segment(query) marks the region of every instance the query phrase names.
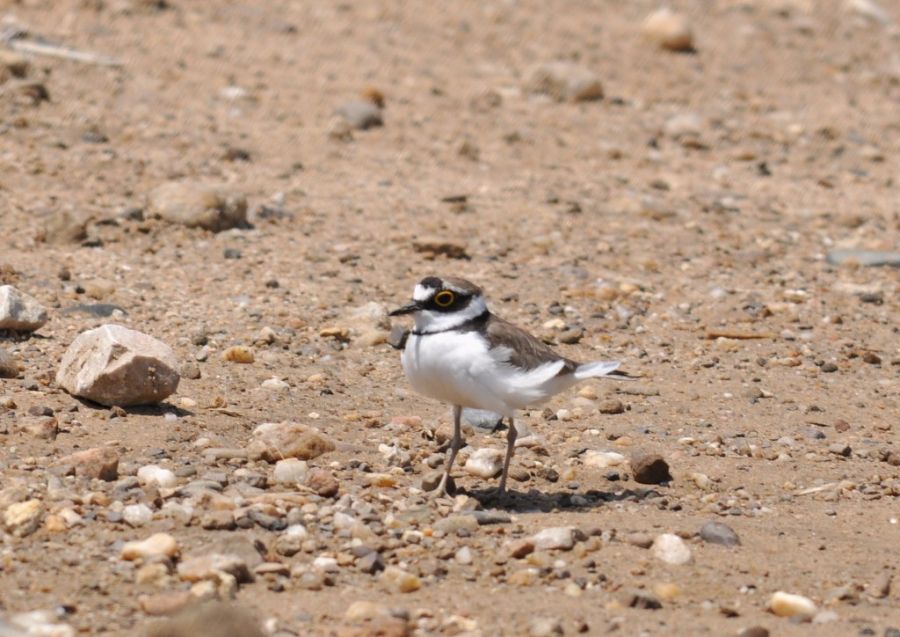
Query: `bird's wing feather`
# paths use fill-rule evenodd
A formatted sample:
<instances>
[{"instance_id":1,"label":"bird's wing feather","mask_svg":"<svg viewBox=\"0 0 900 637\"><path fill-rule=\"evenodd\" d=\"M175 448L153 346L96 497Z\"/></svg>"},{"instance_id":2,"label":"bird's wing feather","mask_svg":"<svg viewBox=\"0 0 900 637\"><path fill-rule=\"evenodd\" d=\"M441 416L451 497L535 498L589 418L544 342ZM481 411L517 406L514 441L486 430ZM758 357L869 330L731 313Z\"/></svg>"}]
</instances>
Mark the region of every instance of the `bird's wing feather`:
<instances>
[{"instance_id":1,"label":"bird's wing feather","mask_svg":"<svg viewBox=\"0 0 900 637\"><path fill-rule=\"evenodd\" d=\"M485 335L491 349L498 348L504 348L509 351L508 364L526 370L532 370L549 363L564 361L558 372L562 374L572 373L577 368L578 364L558 354L545 344L520 328L498 317L491 315L487 323Z\"/></svg>"}]
</instances>

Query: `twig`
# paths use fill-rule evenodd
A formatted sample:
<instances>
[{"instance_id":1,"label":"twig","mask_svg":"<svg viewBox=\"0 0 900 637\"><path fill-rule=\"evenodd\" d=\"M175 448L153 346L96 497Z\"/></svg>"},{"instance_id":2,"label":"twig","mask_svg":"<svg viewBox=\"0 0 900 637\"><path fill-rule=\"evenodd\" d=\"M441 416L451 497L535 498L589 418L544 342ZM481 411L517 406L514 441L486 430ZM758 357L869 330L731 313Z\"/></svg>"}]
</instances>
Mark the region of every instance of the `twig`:
<instances>
[{"instance_id":1,"label":"twig","mask_svg":"<svg viewBox=\"0 0 900 637\"><path fill-rule=\"evenodd\" d=\"M20 52L62 58L89 64L115 67L122 66L122 62L113 58L94 53L51 44L19 39L11 39L7 44L12 49Z\"/></svg>"}]
</instances>

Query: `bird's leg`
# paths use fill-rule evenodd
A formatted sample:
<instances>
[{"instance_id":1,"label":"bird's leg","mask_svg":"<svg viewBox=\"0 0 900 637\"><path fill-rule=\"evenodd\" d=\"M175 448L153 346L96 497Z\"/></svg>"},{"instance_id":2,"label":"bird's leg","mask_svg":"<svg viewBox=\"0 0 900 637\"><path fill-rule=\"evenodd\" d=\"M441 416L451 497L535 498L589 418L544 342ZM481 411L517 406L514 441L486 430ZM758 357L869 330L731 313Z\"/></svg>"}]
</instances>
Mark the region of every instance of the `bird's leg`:
<instances>
[{"instance_id":1,"label":"bird's leg","mask_svg":"<svg viewBox=\"0 0 900 637\"><path fill-rule=\"evenodd\" d=\"M506 485L510 463L514 452L515 443L517 436L517 430L512 416L508 418L509 427L507 437L507 448L500 482L498 492L502 497L506 492Z\"/></svg>"},{"instance_id":2,"label":"bird's leg","mask_svg":"<svg viewBox=\"0 0 900 637\"><path fill-rule=\"evenodd\" d=\"M444 474L437 488L436 492L439 497L443 495L449 495L447 492L447 485L452 467L462 442L461 433L461 415L462 407L454 404L453 409L454 429L453 436Z\"/></svg>"}]
</instances>

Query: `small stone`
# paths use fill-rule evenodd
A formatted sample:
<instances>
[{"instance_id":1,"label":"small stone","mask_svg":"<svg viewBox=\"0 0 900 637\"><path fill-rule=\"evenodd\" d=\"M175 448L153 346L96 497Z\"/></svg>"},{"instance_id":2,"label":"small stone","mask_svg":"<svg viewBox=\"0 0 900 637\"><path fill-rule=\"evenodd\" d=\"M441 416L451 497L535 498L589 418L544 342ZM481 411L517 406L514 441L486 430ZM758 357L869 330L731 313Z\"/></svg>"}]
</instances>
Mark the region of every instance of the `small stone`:
<instances>
[{"instance_id":1,"label":"small stone","mask_svg":"<svg viewBox=\"0 0 900 637\"><path fill-rule=\"evenodd\" d=\"M248 564L243 558L235 554L209 553L211 554L189 558L179 564L177 569L179 577L184 581L191 582L197 582L207 580L218 581L220 573L226 573L233 576L238 583L251 582L252 578Z\"/></svg>"},{"instance_id":2,"label":"small stone","mask_svg":"<svg viewBox=\"0 0 900 637\"><path fill-rule=\"evenodd\" d=\"M147 212L166 221L192 227L197 227L216 232L247 225L247 200L245 196L225 186L184 182L170 182L159 186L151 192L148 198Z\"/></svg>"},{"instance_id":3,"label":"small stone","mask_svg":"<svg viewBox=\"0 0 900 637\"><path fill-rule=\"evenodd\" d=\"M828 449L829 453L840 456L845 457L850 457L852 453L852 448L845 443L836 442L829 445Z\"/></svg>"},{"instance_id":4,"label":"small stone","mask_svg":"<svg viewBox=\"0 0 900 637\"><path fill-rule=\"evenodd\" d=\"M324 469L318 468L312 468L309 472L306 478L305 485L318 495L322 497L333 497L338 494L340 486L337 480L332 473Z\"/></svg>"},{"instance_id":5,"label":"small stone","mask_svg":"<svg viewBox=\"0 0 900 637\"><path fill-rule=\"evenodd\" d=\"M25 331L29 332L37 330L47 322L48 318L47 311L38 300L10 285L1 285L0 290L0 330Z\"/></svg>"},{"instance_id":6,"label":"small stone","mask_svg":"<svg viewBox=\"0 0 900 637\"><path fill-rule=\"evenodd\" d=\"M417 252L422 254L425 259L432 260L439 256L444 256L451 259L468 259L469 257L463 244L448 239L443 237L423 237L413 240L413 249Z\"/></svg>"},{"instance_id":7,"label":"small stone","mask_svg":"<svg viewBox=\"0 0 900 637\"><path fill-rule=\"evenodd\" d=\"M30 64L27 58L11 50L0 49L0 84L12 78L23 78L27 76L30 69Z\"/></svg>"},{"instance_id":8,"label":"small stone","mask_svg":"<svg viewBox=\"0 0 900 637\"><path fill-rule=\"evenodd\" d=\"M577 530L573 527L550 527L542 530L532 536L531 541L536 549L541 550L570 550L574 547L577 535Z\"/></svg>"},{"instance_id":9,"label":"small stone","mask_svg":"<svg viewBox=\"0 0 900 637\"><path fill-rule=\"evenodd\" d=\"M559 102L568 101L572 102L598 100L602 99L604 95L603 87L597 75L585 68L569 62L559 61L539 65L531 68L524 88L529 92L548 95Z\"/></svg>"},{"instance_id":10,"label":"small stone","mask_svg":"<svg viewBox=\"0 0 900 637\"><path fill-rule=\"evenodd\" d=\"M462 418L463 422L475 428L475 429L489 433L495 431L502 421L502 416L494 412L484 410L468 408L463 408L462 413Z\"/></svg>"},{"instance_id":11,"label":"small stone","mask_svg":"<svg viewBox=\"0 0 900 637\"><path fill-rule=\"evenodd\" d=\"M4 512L4 521L7 531L16 537L24 537L36 531L40 526L44 511L43 503L37 499L31 499L26 501L9 505Z\"/></svg>"},{"instance_id":12,"label":"small stone","mask_svg":"<svg viewBox=\"0 0 900 637\"><path fill-rule=\"evenodd\" d=\"M642 592L627 593L623 598L622 602L624 606L631 608L653 610L661 609L662 605L658 598L648 593Z\"/></svg>"},{"instance_id":13,"label":"small stone","mask_svg":"<svg viewBox=\"0 0 900 637\"><path fill-rule=\"evenodd\" d=\"M741 544L739 537L732 528L723 523L715 521L710 521L703 525L700 531L700 537L705 541L714 544L730 547L737 546Z\"/></svg>"},{"instance_id":14,"label":"small stone","mask_svg":"<svg viewBox=\"0 0 900 637\"><path fill-rule=\"evenodd\" d=\"M887 266L900 267L900 252L884 252L854 249L843 249L831 251L827 254L826 259L830 264L839 265L844 263L853 262L865 267L872 267Z\"/></svg>"},{"instance_id":15,"label":"small stone","mask_svg":"<svg viewBox=\"0 0 900 637\"><path fill-rule=\"evenodd\" d=\"M204 513L200 520L200 527L207 530L233 530L237 526L234 513L228 510L214 510Z\"/></svg>"},{"instance_id":16,"label":"small stone","mask_svg":"<svg viewBox=\"0 0 900 637\"><path fill-rule=\"evenodd\" d=\"M817 607L815 603L805 596L787 593L782 591L777 591L771 597L768 604L769 610L774 614L781 617L788 617L801 616L811 618L817 611Z\"/></svg>"},{"instance_id":17,"label":"small stone","mask_svg":"<svg viewBox=\"0 0 900 637\"><path fill-rule=\"evenodd\" d=\"M399 350L403 350L409 335L409 330L401 325L397 324L392 326L386 341L392 348Z\"/></svg>"},{"instance_id":18,"label":"small stone","mask_svg":"<svg viewBox=\"0 0 900 637\"><path fill-rule=\"evenodd\" d=\"M122 515L125 522L133 527L143 526L151 521L153 517L153 511L145 504L139 503L125 506L122 511Z\"/></svg>"},{"instance_id":19,"label":"small stone","mask_svg":"<svg viewBox=\"0 0 900 637\"><path fill-rule=\"evenodd\" d=\"M635 481L642 484L659 484L671 481L672 477L669 471L669 467L665 460L657 454L643 453L638 452L632 455L630 462Z\"/></svg>"},{"instance_id":20,"label":"small stone","mask_svg":"<svg viewBox=\"0 0 900 637\"><path fill-rule=\"evenodd\" d=\"M647 533L637 532L633 532L623 536L622 539L626 543L639 548L648 549L653 545L654 540L653 536Z\"/></svg>"},{"instance_id":21,"label":"small stone","mask_svg":"<svg viewBox=\"0 0 900 637\"><path fill-rule=\"evenodd\" d=\"M826 362L821 366L820 370L824 373L832 373L837 372L839 368L835 363L831 362Z\"/></svg>"},{"instance_id":22,"label":"small stone","mask_svg":"<svg viewBox=\"0 0 900 637\"><path fill-rule=\"evenodd\" d=\"M529 637L552 637L565 635L561 620L557 618L537 618L532 620L529 626L528 633Z\"/></svg>"},{"instance_id":23,"label":"small stone","mask_svg":"<svg viewBox=\"0 0 900 637\"><path fill-rule=\"evenodd\" d=\"M665 50L683 52L693 51L693 33L685 16L675 13L668 8L660 8L649 15L644 20L641 27L644 36Z\"/></svg>"},{"instance_id":24,"label":"small stone","mask_svg":"<svg viewBox=\"0 0 900 637\"><path fill-rule=\"evenodd\" d=\"M602 414L614 415L624 413L626 409L624 404L620 400L613 398L602 401L598 406L598 411Z\"/></svg>"},{"instance_id":25,"label":"small stone","mask_svg":"<svg viewBox=\"0 0 900 637\"><path fill-rule=\"evenodd\" d=\"M112 447L93 448L73 453L58 460L54 466L60 469L62 474L112 481L118 478L119 455Z\"/></svg>"},{"instance_id":26,"label":"small stone","mask_svg":"<svg viewBox=\"0 0 900 637\"><path fill-rule=\"evenodd\" d=\"M233 346L225 349L222 353L222 358L224 361L242 364L249 364L254 363L256 357L250 348L243 346Z\"/></svg>"},{"instance_id":27,"label":"small stone","mask_svg":"<svg viewBox=\"0 0 900 637\"><path fill-rule=\"evenodd\" d=\"M469 473L484 478L491 478L497 476L502 472L504 456L503 452L499 450L490 448L483 448L477 450L469 456L464 466L464 470Z\"/></svg>"},{"instance_id":28,"label":"small stone","mask_svg":"<svg viewBox=\"0 0 900 637\"><path fill-rule=\"evenodd\" d=\"M430 492L435 490L439 485L444 473L441 469L434 471L430 471L423 476L419 486L423 491ZM446 483L448 493L455 493L455 482L451 475Z\"/></svg>"},{"instance_id":29,"label":"small stone","mask_svg":"<svg viewBox=\"0 0 900 637\"><path fill-rule=\"evenodd\" d=\"M368 553L357 560L357 567L363 572L369 574L374 574L385 569L385 565L384 560L379 552L373 550Z\"/></svg>"},{"instance_id":30,"label":"small stone","mask_svg":"<svg viewBox=\"0 0 900 637\"><path fill-rule=\"evenodd\" d=\"M351 100L343 104L336 109L335 113L346 121L353 129L364 130L375 127L379 127L383 125L383 117L381 108L372 102L367 100Z\"/></svg>"},{"instance_id":31,"label":"small stone","mask_svg":"<svg viewBox=\"0 0 900 637\"><path fill-rule=\"evenodd\" d=\"M306 477L308 469L308 465L305 461L294 458L287 458L276 463L273 473L273 477L276 483L287 485L297 485L302 483Z\"/></svg>"},{"instance_id":32,"label":"small stone","mask_svg":"<svg viewBox=\"0 0 900 637\"><path fill-rule=\"evenodd\" d=\"M145 632L146 637L264 637L264 633L256 619L247 611L239 607L217 601L211 601L200 604L188 605L170 620L151 625Z\"/></svg>"},{"instance_id":33,"label":"small stone","mask_svg":"<svg viewBox=\"0 0 900 637\"><path fill-rule=\"evenodd\" d=\"M738 637L770 637L770 631L764 627L760 626L753 626L745 629L741 631L738 635Z\"/></svg>"},{"instance_id":34,"label":"small stone","mask_svg":"<svg viewBox=\"0 0 900 637\"><path fill-rule=\"evenodd\" d=\"M126 542L123 546L120 553L121 560L132 561L140 560L147 562L155 559L166 558L174 558L178 553L178 546L175 538L166 533L157 533L141 541L136 541Z\"/></svg>"},{"instance_id":35,"label":"small stone","mask_svg":"<svg viewBox=\"0 0 900 637\"><path fill-rule=\"evenodd\" d=\"M170 470L154 465L146 465L137 470L137 476L141 484L147 485L151 485L164 488L170 488L175 486L177 479L174 473Z\"/></svg>"},{"instance_id":36,"label":"small stone","mask_svg":"<svg viewBox=\"0 0 900 637\"><path fill-rule=\"evenodd\" d=\"M178 371L179 365L174 353L166 344L150 336L116 324L107 324L80 334L69 347L63 358L56 376L57 384L73 395L85 398L107 406L127 406L159 403L176 390L180 379Z\"/></svg>"},{"instance_id":37,"label":"small stone","mask_svg":"<svg viewBox=\"0 0 900 637\"><path fill-rule=\"evenodd\" d=\"M396 566L388 566L381 575L381 580L391 588L401 593L409 593L421 589L421 582L418 576L407 572Z\"/></svg>"},{"instance_id":38,"label":"small stone","mask_svg":"<svg viewBox=\"0 0 900 637\"><path fill-rule=\"evenodd\" d=\"M665 533L657 536L654 541L651 550L652 554L658 559L666 563L676 565L682 565L690 563L693 560L691 551L687 544L678 536L673 534Z\"/></svg>"},{"instance_id":39,"label":"small stone","mask_svg":"<svg viewBox=\"0 0 900 637\"><path fill-rule=\"evenodd\" d=\"M13 355L3 348L0 348L0 378L16 378L19 372L18 365Z\"/></svg>"},{"instance_id":40,"label":"small stone","mask_svg":"<svg viewBox=\"0 0 900 637\"><path fill-rule=\"evenodd\" d=\"M470 514L459 514L439 519L434 525L434 530L450 535L455 534L462 530L470 532L474 532L478 528L479 524L477 518Z\"/></svg>"},{"instance_id":41,"label":"small stone","mask_svg":"<svg viewBox=\"0 0 900 637\"><path fill-rule=\"evenodd\" d=\"M201 378L201 372L200 368L196 363L190 362L185 362L181 367L181 376L190 380L195 380Z\"/></svg>"},{"instance_id":42,"label":"small stone","mask_svg":"<svg viewBox=\"0 0 900 637\"><path fill-rule=\"evenodd\" d=\"M460 564L465 565L471 565L474 559L471 549L467 546L463 546L457 550L454 556L455 561Z\"/></svg>"},{"instance_id":43,"label":"small stone","mask_svg":"<svg viewBox=\"0 0 900 637\"><path fill-rule=\"evenodd\" d=\"M514 540L505 547L509 556L515 559L521 559L534 552L535 548L536 548L534 542L531 538L524 538L526 539Z\"/></svg>"},{"instance_id":44,"label":"small stone","mask_svg":"<svg viewBox=\"0 0 900 637\"><path fill-rule=\"evenodd\" d=\"M311 460L336 449L334 443L315 428L297 423L287 421L279 423L265 423L256 427L252 433L249 448L249 454L252 459L262 459L268 462L273 463L286 458L297 458L303 460Z\"/></svg>"},{"instance_id":45,"label":"small stone","mask_svg":"<svg viewBox=\"0 0 900 637\"><path fill-rule=\"evenodd\" d=\"M883 599L890 596L892 579L892 574L889 572L883 572L875 577L869 584L867 588L869 594L878 599Z\"/></svg>"},{"instance_id":46,"label":"small stone","mask_svg":"<svg viewBox=\"0 0 900 637\"><path fill-rule=\"evenodd\" d=\"M589 450L585 453L583 463L587 466L598 468L607 468L621 465L625 463L626 457L619 453L593 450Z\"/></svg>"}]
</instances>

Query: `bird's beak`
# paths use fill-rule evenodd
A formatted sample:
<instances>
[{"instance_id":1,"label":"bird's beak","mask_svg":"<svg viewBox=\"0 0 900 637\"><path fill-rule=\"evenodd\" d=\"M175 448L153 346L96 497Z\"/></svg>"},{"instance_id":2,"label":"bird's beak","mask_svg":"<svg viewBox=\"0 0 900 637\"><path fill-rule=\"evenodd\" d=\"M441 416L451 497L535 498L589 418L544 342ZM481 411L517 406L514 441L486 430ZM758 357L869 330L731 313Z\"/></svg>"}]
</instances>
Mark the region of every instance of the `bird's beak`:
<instances>
[{"instance_id":1,"label":"bird's beak","mask_svg":"<svg viewBox=\"0 0 900 637\"><path fill-rule=\"evenodd\" d=\"M397 316L409 314L419 311L422 307L418 301L411 301L405 305L389 312L389 316Z\"/></svg>"}]
</instances>

